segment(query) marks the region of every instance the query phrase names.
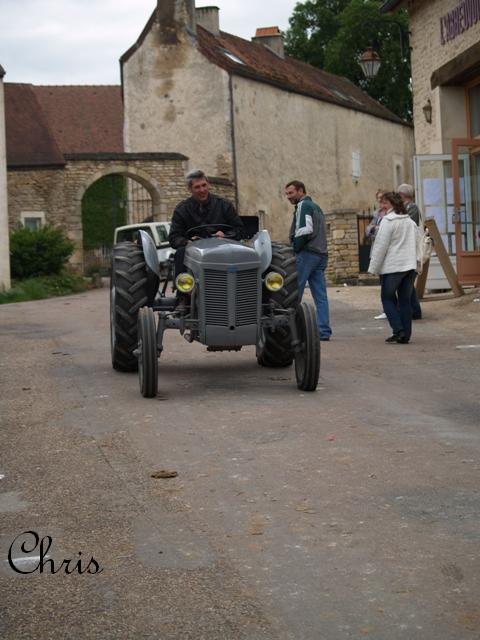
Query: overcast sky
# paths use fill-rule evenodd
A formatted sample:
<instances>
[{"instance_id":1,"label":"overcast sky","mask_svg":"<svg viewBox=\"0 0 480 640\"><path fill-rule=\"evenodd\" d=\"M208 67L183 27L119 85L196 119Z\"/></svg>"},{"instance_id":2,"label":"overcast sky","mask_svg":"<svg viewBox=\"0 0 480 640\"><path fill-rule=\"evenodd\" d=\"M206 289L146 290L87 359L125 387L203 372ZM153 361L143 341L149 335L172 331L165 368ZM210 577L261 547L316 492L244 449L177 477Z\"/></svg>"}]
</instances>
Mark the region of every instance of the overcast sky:
<instances>
[{"instance_id":1,"label":"overcast sky","mask_svg":"<svg viewBox=\"0 0 480 640\"><path fill-rule=\"evenodd\" d=\"M40 84L120 84L119 57L135 42L155 7L156 0L0 0L0 63L6 71L5 81ZM220 28L225 31L249 39L254 35L257 27L278 26L283 30L288 29L288 21L297 0L217 0L213 2L197 0L197 6L218 6L220 10Z\"/></svg>"}]
</instances>

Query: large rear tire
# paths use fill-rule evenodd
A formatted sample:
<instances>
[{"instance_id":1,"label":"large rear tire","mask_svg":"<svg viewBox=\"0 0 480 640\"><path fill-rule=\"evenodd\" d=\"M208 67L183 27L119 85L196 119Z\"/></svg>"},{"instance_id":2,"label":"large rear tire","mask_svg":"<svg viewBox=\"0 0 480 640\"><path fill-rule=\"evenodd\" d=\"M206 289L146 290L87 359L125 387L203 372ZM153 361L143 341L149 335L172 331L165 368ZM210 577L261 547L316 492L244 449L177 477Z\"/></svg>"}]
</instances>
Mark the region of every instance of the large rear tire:
<instances>
[{"instance_id":1,"label":"large rear tire","mask_svg":"<svg viewBox=\"0 0 480 640\"><path fill-rule=\"evenodd\" d=\"M113 250L110 297L110 319L112 367L120 371L136 371L138 367L138 360L134 353L138 342L138 332L137 321L140 308L147 304L149 296L148 280L145 260L142 248L137 243L125 242L114 246Z\"/></svg>"},{"instance_id":2,"label":"large rear tire","mask_svg":"<svg viewBox=\"0 0 480 640\"><path fill-rule=\"evenodd\" d=\"M156 325L153 310L147 306L140 309L138 317L138 362L140 391L143 397L151 398L156 396L158 384L158 359L157 348Z\"/></svg>"},{"instance_id":3,"label":"large rear tire","mask_svg":"<svg viewBox=\"0 0 480 640\"><path fill-rule=\"evenodd\" d=\"M320 370L320 344L317 325L316 312L314 307L309 303L303 301L297 309L296 318L297 331L300 344L300 349L295 354L295 370L297 383L297 387L301 390L306 391L313 391L317 388Z\"/></svg>"},{"instance_id":4,"label":"large rear tire","mask_svg":"<svg viewBox=\"0 0 480 640\"><path fill-rule=\"evenodd\" d=\"M281 308L297 308L299 304L299 293L295 254L290 246L279 243L272 243L272 261L268 270L280 273L284 279L284 287L277 292L266 292L264 302L273 301L274 305ZM291 333L289 327L279 327L274 330L266 330L257 347L257 361L259 365L267 367L286 367L292 365L294 354L291 344Z\"/></svg>"}]
</instances>

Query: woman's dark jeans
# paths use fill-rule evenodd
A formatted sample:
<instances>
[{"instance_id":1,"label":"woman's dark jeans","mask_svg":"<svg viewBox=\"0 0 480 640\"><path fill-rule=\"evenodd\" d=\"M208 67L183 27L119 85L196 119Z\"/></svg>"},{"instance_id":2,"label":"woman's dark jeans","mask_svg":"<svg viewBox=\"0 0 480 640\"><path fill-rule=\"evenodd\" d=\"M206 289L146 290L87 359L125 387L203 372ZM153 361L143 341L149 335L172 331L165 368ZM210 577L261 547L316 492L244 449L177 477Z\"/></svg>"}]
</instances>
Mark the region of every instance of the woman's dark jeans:
<instances>
[{"instance_id":1,"label":"woman's dark jeans","mask_svg":"<svg viewBox=\"0 0 480 640\"><path fill-rule=\"evenodd\" d=\"M415 269L404 272L398 272L381 275L381 298L384 310L393 332L395 334L403 331L407 340L411 338L412 324L412 309L411 302L412 292L416 275Z\"/></svg>"}]
</instances>

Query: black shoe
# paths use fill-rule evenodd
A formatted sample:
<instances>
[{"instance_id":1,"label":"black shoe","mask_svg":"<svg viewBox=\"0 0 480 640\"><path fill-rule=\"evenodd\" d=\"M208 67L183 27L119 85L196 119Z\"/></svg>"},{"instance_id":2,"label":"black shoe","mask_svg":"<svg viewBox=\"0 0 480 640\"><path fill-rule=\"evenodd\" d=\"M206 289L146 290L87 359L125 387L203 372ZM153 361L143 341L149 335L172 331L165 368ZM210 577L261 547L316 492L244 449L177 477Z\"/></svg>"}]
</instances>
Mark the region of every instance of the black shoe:
<instances>
[{"instance_id":1,"label":"black shoe","mask_svg":"<svg viewBox=\"0 0 480 640\"><path fill-rule=\"evenodd\" d=\"M422 315L421 314L417 314L412 316L412 320L420 320L422 319Z\"/></svg>"},{"instance_id":2,"label":"black shoe","mask_svg":"<svg viewBox=\"0 0 480 640\"><path fill-rule=\"evenodd\" d=\"M330 341L330 337L328 336L320 336L319 340L322 341Z\"/></svg>"},{"instance_id":3,"label":"black shoe","mask_svg":"<svg viewBox=\"0 0 480 640\"><path fill-rule=\"evenodd\" d=\"M386 343L404 343L409 341L407 340L406 340L404 331L400 331L400 332L394 334L385 340Z\"/></svg>"},{"instance_id":4,"label":"black shoe","mask_svg":"<svg viewBox=\"0 0 480 640\"><path fill-rule=\"evenodd\" d=\"M408 344L409 342L409 338L408 338L404 335L400 337L399 337L397 341L397 343L402 344Z\"/></svg>"},{"instance_id":5,"label":"black shoe","mask_svg":"<svg viewBox=\"0 0 480 640\"><path fill-rule=\"evenodd\" d=\"M388 343L394 343L398 342L398 334L393 334L393 335L386 339L385 342Z\"/></svg>"}]
</instances>

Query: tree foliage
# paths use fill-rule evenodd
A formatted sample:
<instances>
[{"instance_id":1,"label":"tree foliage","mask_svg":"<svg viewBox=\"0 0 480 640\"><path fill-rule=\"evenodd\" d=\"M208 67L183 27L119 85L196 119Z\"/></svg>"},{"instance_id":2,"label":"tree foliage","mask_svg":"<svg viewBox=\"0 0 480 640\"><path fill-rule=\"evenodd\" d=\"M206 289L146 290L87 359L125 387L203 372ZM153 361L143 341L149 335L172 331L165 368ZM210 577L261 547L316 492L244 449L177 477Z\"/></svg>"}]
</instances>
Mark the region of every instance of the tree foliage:
<instances>
[{"instance_id":1,"label":"tree foliage","mask_svg":"<svg viewBox=\"0 0 480 640\"><path fill-rule=\"evenodd\" d=\"M46 225L37 230L31 230L23 226L16 229L10 234L11 269L12 277L20 279L55 274L59 274L74 250L74 243L68 239L63 230Z\"/></svg>"},{"instance_id":2,"label":"tree foliage","mask_svg":"<svg viewBox=\"0 0 480 640\"><path fill-rule=\"evenodd\" d=\"M103 246L112 247L113 241L114 229L126 223L126 212L124 204L127 197L125 178L120 175L109 175L101 178L89 187L84 196L82 202L83 248L89 250Z\"/></svg>"},{"instance_id":3,"label":"tree foliage","mask_svg":"<svg viewBox=\"0 0 480 640\"><path fill-rule=\"evenodd\" d=\"M412 116L411 72L408 45L408 17L405 11L399 11L392 16L383 14L379 10L384 0L308 0L295 6L285 41L286 52L290 55L332 73L346 77L392 111L409 122ZM371 45L380 56L382 63L376 79L366 80L358 63L359 57ZM400 29L404 36L404 57L401 52Z\"/></svg>"}]
</instances>

